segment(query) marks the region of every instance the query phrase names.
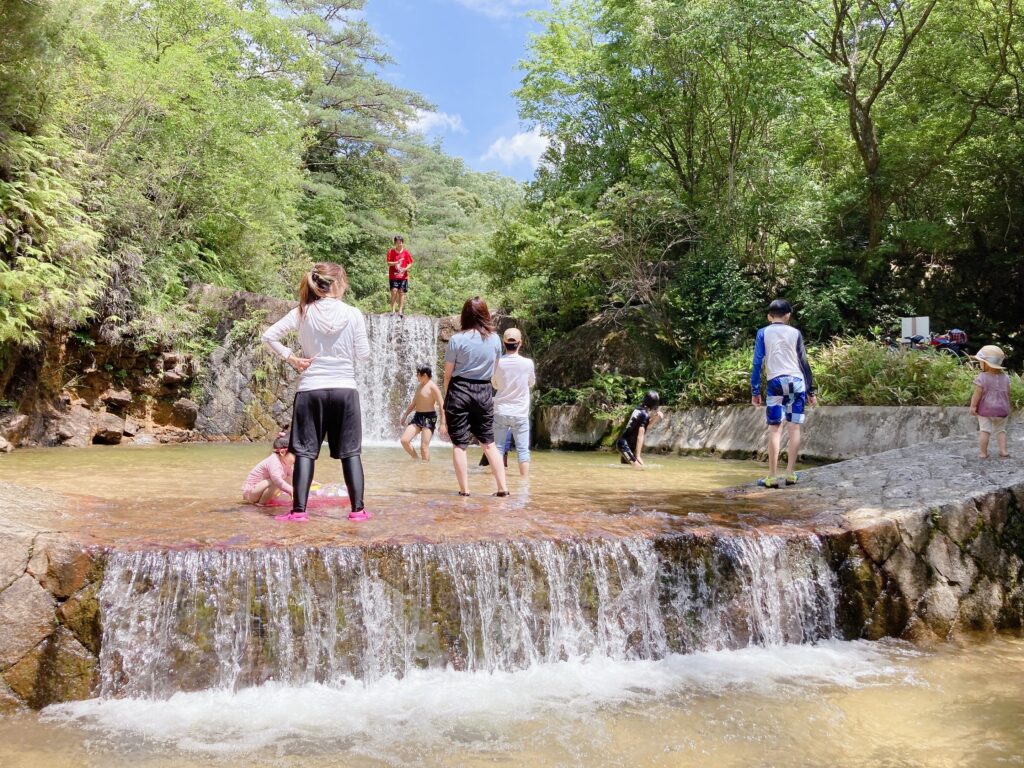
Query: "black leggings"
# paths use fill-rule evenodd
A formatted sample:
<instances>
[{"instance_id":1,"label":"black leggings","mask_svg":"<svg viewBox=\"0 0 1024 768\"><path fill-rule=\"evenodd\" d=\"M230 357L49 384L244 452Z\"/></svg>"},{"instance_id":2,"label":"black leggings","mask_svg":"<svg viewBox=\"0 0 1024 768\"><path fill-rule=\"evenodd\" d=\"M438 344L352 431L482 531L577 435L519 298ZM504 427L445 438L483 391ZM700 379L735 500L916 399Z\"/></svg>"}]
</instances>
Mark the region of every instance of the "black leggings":
<instances>
[{"instance_id":1,"label":"black leggings","mask_svg":"<svg viewBox=\"0 0 1024 768\"><path fill-rule=\"evenodd\" d=\"M314 471L315 459L307 457L296 456L293 471L293 512L304 512L306 508ZM352 511L358 511L364 508L363 494L364 490L364 478L360 455L354 455L340 460L349 497Z\"/></svg>"}]
</instances>

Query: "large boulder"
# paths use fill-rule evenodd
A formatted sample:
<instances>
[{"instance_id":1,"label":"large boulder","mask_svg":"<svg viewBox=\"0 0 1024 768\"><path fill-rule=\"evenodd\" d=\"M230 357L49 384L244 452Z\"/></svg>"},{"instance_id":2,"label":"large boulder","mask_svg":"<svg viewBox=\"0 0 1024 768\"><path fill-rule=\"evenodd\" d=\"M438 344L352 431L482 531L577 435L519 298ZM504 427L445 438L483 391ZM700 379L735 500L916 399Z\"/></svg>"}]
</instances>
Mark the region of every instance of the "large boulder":
<instances>
[{"instance_id":1,"label":"large boulder","mask_svg":"<svg viewBox=\"0 0 1024 768\"><path fill-rule=\"evenodd\" d=\"M111 410L122 411L128 407L132 402L133 398L132 394L129 390L122 388L112 388L99 397Z\"/></svg>"},{"instance_id":2,"label":"large boulder","mask_svg":"<svg viewBox=\"0 0 1024 768\"><path fill-rule=\"evenodd\" d=\"M173 403L174 425L187 429L191 429L195 426L197 418L199 414L199 408L198 404L187 398L181 398Z\"/></svg>"},{"instance_id":3,"label":"large boulder","mask_svg":"<svg viewBox=\"0 0 1024 768\"><path fill-rule=\"evenodd\" d=\"M98 596L100 587L99 581L95 581L84 588L61 604L57 612L62 624L68 628L82 645L95 654L99 653L102 634L102 629L100 621L100 609Z\"/></svg>"},{"instance_id":4,"label":"large boulder","mask_svg":"<svg viewBox=\"0 0 1024 768\"><path fill-rule=\"evenodd\" d=\"M96 416L94 427L93 442L108 445L115 445L121 442L124 434L125 426L125 419L115 414L107 412L102 412Z\"/></svg>"},{"instance_id":5,"label":"large boulder","mask_svg":"<svg viewBox=\"0 0 1024 768\"><path fill-rule=\"evenodd\" d=\"M43 533L38 536L27 571L51 594L61 599L66 598L79 590L89 581L94 567L94 561L90 554L77 543L66 538L59 534Z\"/></svg>"},{"instance_id":6,"label":"large boulder","mask_svg":"<svg viewBox=\"0 0 1024 768\"><path fill-rule=\"evenodd\" d=\"M34 533L18 528L9 528L4 525L0 525L0 590L4 590L25 573L28 564L33 541Z\"/></svg>"},{"instance_id":7,"label":"large boulder","mask_svg":"<svg viewBox=\"0 0 1024 768\"><path fill-rule=\"evenodd\" d=\"M25 574L0 594L0 614L3 618L0 628L0 670L8 667L21 659L53 631L56 620L53 597L30 576Z\"/></svg>"},{"instance_id":8,"label":"large boulder","mask_svg":"<svg viewBox=\"0 0 1024 768\"><path fill-rule=\"evenodd\" d=\"M86 699L91 695L98 678L98 662L95 656L85 649L66 628L61 627L50 637L43 641L3 674L4 681L15 694L36 710L53 703Z\"/></svg>"},{"instance_id":9,"label":"large boulder","mask_svg":"<svg viewBox=\"0 0 1024 768\"><path fill-rule=\"evenodd\" d=\"M609 373L653 379L660 375L671 363L674 349L663 339L664 325L649 308L637 307L599 316L580 326L549 347L537 360L538 380L545 387L568 388L585 383L598 373Z\"/></svg>"},{"instance_id":10,"label":"large boulder","mask_svg":"<svg viewBox=\"0 0 1024 768\"><path fill-rule=\"evenodd\" d=\"M91 444L94 430L95 413L89 409L83 401L77 400L69 404L67 410L54 420L52 427L55 437L51 442L71 447L84 447Z\"/></svg>"}]
</instances>

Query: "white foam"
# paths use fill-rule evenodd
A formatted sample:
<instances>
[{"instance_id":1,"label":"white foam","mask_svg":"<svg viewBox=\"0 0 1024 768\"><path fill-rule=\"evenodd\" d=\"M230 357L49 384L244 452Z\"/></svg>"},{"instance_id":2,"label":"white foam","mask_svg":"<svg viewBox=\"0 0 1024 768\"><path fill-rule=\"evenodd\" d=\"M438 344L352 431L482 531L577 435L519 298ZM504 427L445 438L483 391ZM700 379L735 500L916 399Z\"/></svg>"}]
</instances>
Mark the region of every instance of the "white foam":
<instances>
[{"instance_id":1,"label":"white foam","mask_svg":"<svg viewBox=\"0 0 1024 768\"><path fill-rule=\"evenodd\" d=\"M177 694L166 700L100 699L51 706L42 713L45 720L95 731L116 742L137 743L140 739L152 745L208 754L243 753L301 741L302 745L358 742L369 751L388 751L388 745L413 740L422 745L441 744L459 729L500 731L515 723L542 716L577 721L600 707L646 703L682 696L714 695L734 690L781 698L815 690L908 682L909 673L904 661L915 652L900 643L834 642L675 655L659 661L619 661L603 658L537 665L518 672L465 673L448 670L420 670L400 680L390 677L367 685L353 679L338 687L315 685L290 687L272 683L239 691L215 690Z\"/></svg>"}]
</instances>

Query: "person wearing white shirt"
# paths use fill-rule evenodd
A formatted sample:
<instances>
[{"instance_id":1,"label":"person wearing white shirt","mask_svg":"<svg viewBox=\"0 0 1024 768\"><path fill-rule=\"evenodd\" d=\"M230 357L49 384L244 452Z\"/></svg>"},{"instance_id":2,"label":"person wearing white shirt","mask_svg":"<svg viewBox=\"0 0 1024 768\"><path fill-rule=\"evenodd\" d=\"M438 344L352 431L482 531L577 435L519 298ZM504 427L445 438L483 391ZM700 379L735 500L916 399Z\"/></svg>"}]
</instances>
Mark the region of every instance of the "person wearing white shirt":
<instances>
[{"instance_id":1,"label":"person wearing white shirt","mask_svg":"<svg viewBox=\"0 0 1024 768\"><path fill-rule=\"evenodd\" d=\"M301 373L294 402L289 452L295 455L292 511L275 519L301 522L306 520L306 506L315 464L323 442L327 440L332 458L340 460L351 505L349 520L360 521L368 518L363 499L364 480L361 459L361 408L355 377L357 364L368 359L370 352L364 317L359 310L341 300L349 285L343 266L332 263L317 263L306 277L299 289L299 305L263 333L262 342ZM298 333L301 356L281 343L281 339L293 331Z\"/></svg>"},{"instance_id":2,"label":"person wearing white shirt","mask_svg":"<svg viewBox=\"0 0 1024 768\"><path fill-rule=\"evenodd\" d=\"M497 392L493 400L496 444L503 456L508 449L510 432L515 441L521 478L529 477L530 459L530 390L536 382L534 361L519 354L523 343L521 332L515 327L506 330L503 336L504 354L497 362L492 382Z\"/></svg>"}]
</instances>

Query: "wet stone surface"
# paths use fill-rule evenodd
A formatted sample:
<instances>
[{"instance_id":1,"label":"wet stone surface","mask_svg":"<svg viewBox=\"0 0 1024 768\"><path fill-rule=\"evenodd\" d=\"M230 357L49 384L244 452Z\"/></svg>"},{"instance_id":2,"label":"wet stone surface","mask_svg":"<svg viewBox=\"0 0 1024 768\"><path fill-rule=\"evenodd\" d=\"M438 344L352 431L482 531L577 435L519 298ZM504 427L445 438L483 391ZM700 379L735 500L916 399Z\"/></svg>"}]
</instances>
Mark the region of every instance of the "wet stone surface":
<instances>
[{"instance_id":1,"label":"wet stone surface","mask_svg":"<svg viewBox=\"0 0 1024 768\"><path fill-rule=\"evenodd\" d=\"M618 466L611 454L538 454L530 486L511 474L512 498L493 499L490 474L474 470L471 498L456 497L448 452L437 448L432 465L413 463L396 450L367 450L368 504L374 518L360 525L347 521L348 506L337 497L315 504L308 524L281 524L271 518L280 508L258 509L236 501L236 489L247 468L265 455L260 446L190 446L158 448L94 448L72 454L81 465L53 461L53 452L18 452L2 458L21 484L0 483L0 601L5 619L0 637L0 709L80 697L95 693L95 658L100 649L98 590L110 552L200 550L231 551L332 549L520 542L655 539L666 558L693 547L672 542L720 541L737 536L820 537L838 585L837 622L845 637L901 636L912 640L941 641L966 632L1024 625L1024 434L1011 432L1011 460L975 458L975 438L952 438L804 471L798 486L777 490L758 489L749 482L764 470L756 464L670 458L642 473ZM332 482L333 461L320 462L318 480ZM31 478L46 488L29 489Z\"/></svg>"}]
</instances>

